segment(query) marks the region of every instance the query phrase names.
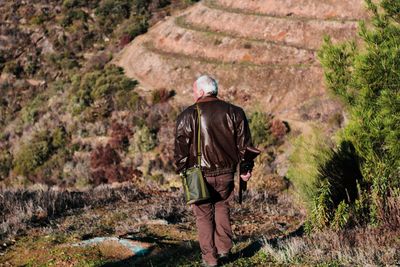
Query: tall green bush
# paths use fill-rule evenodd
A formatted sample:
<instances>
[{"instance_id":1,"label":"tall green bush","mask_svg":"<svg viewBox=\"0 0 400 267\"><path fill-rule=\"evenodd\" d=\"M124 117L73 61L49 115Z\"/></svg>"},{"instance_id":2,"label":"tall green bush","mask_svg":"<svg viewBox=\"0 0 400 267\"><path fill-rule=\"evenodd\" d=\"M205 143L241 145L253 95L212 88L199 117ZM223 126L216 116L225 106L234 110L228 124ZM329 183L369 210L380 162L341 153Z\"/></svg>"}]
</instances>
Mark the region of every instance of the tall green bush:
<instances>
[{"instance_id":1,"label":"tall green bush","mask_svg":"<svg viewBox=\"0 0 400 267\"><path fill-rule=\"evenodd\" d=\"M312 127L312 131L305 136L299 136L293 143L294 150L289 158L290 166L286 176L290 179L299 195L303 200L309 212L309 217L307 222L308 230L313 228L320 229L327 226L332 226L339 228L346 226L349 220L351 210L350 205L356 201L358 196L359 186L363 184L359 158L356 153L353 145L349 142L343 141L337 145L320 130L316 127ZM360 214L363 210L359 208Z\"/></svg>"},{"instance_id":2,"label":"tall green bush","mask_svg":"<svg viewBox=\"0 0 400 267\"><path fill-rule=\"evenodd\" d=\"M345 103L350 122L338 133L338 147L327 162L317 165L318 170L316 189L313 197L315 206L311 214L311 219L315 225L327 226L329 220L333 220L333 227L344 227L348 221L350 215L358 222L365 222L378 223L386 217L387 200L392 191L398 191L400 184L400 55L400 19L399 15L400 5L397 0L384 0L378 6L370 0L366 0L368 10L373 14L370 27L364 22L360 22L359 36L362 42L362 47L358 47L354 41L340 44L333 44L330 38L326 37L323 45L318 54L321 63L324 69L326 83L329 89ZM342 184L349 180L340 180L339 177L346 177L350 175L354 178L350 187ZM360 172L357 171L357 165L360 165Z\"/></svg>"}]
</instances>

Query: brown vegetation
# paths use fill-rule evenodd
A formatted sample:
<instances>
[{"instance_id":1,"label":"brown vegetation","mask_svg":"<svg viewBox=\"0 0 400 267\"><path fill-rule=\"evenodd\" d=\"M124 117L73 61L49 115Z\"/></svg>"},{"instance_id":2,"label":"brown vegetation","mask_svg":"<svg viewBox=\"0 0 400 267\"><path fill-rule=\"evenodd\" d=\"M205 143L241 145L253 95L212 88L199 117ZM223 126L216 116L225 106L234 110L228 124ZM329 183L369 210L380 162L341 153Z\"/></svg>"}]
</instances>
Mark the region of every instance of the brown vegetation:
<instances>
[{"instance_id":1,"label":"brown vegetation","mask_svg":"<svg viewBox=\"0 0 400 267\"><path fill-rule=\"evenodd\" d=\"M4 241L9 236L21 235L28 229L33 226L44 226L50 223L50 221L60 216L64 216L77 209L85 208L92 208L109 204L118 201L134 201L145 197L145 195L132 183L117 185L104 185L97 187L80 191L74 190L68 190L55 187L49 187L42 184L38 184L30 188L16 188L12 189L6 188L2 188L0 194L0 227L1 225L0 239Z\"/></svg>"},{"instance_id":2,"label":"brown vegetation","mask_svg":"<svg viewBox=\"0 0 400 267\"><path fill-rule=\"evenodd\" d=\"M267 241L264 250L267 253L279 264L301 264L305 263L315 265L325 263L333 263L342 264L350 266L394 266L400 262L400 243L398 238L400 235L400 197L389 199L390 204L390 208L387 212L386 218L387 222L378 227L368 226L359 226L351 229L335 230L326 229L308 236L296 237L281 240L277 242Z\"/></svg>"}]
</instances>

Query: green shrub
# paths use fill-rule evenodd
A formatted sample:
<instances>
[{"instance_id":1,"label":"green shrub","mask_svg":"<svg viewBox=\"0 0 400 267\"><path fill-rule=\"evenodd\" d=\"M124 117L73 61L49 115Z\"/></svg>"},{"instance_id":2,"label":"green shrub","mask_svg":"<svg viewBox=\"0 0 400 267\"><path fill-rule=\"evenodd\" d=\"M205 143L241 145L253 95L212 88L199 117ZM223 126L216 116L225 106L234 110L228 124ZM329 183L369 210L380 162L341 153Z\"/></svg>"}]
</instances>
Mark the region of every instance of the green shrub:
<instances>
[{"instance_id":1,"label":"green shrub","mask_svg":"<svg viewBox=\"0 0 400 267\"><path fill-rule=\"evenodd\" d=\"M48 129L36 132L30 141L26 143L22 144L19 150L15 156L13 160L13 167L16 173L22 175L26 176L34 173L37 168L45 163L58 149L63 147L66 143L66 133L63 127L58 127L51 131Z\"/></svg>"},{"instance_id":2,"label":"green shrub","mask_svg":"<svg viewBox=\"0 0 400 267\"><path fill-rule=\"evenodd\" d=\"M69 8L73 8L77 6L79 1L77 0L64 0L62 4L63 7L69 9Z\"/></svg>"},{"instance_id":3,"label":"green shrub","mask_svg":"<svg viewBox=\"0 0 400 267\"><path fill-rule=\"evenodd\" d=\"M324 68L326 84L333 93L342 99L346 106L350 119L348 124L338 135L338 143L350 143L355 148L355 152L360 159L361 172L363 179L359 186L359 196L351 205L350 210L354 209L356 215L365 214L365 210L369 210L369 218L356 218L356 221L368 221L375 223L382 221L387 214L387 200L393 190L397 190L400 186L400 127L400 45L400 29L399 4L397 0L385 0L381 2L379 7L370 0L366 0L368 8L372 13L372 27L367 27L365 22L361 22L359 34L363 42L363 49L358 48L354 42L333 45L329 37L325 38L324 44L318 54ZM359 200L364 192L369 192L369 200Z\"/></svg>"},{"instance_id":4,"label":"green shrub","mask_svg":"<svg viewBox=\"0 0 400 267\"><path fill-rule=\"evenodd\" d=\"M42 24L50 19L49 15L43 12L38 15L31 18L30 23L37 25L42 25Z\"/></svg>"},{"instance_id":5,"label":"green shrub","mask_svg":"<svg viewBox=\"0 0 400 267\"><path fill-rule=\"evenodd\" d=\"M335 212L334 217L331 223L331 227L332 227L335 229L342 229L345 227L349 220L349 204L347 204L344 200L340 202Z\"/></svg>"},{"instance_id":6,"label":"green shrub","mask_svg":"<svg viewBox=\"0 0 400 267\"><path fill-rule=\"evenodd\" d=\"M96 80L93 80L93 85L92 83L90 95L92 99L98 99L116 92L119 90L131 90L137 85L137 81L130 79L125 76L121 67L117 67L114 65L106 66L105 70L95 74Z\"/></svg>"},{"instance_id":7,"label":"green shrub","mask_svg":"<svg viewBox=\"0 0 400 267\"><path fill-rule=\"evenodd\" d=\"M61 181L64 177L63 168L68 156L68 151L62 148L60 148L49 156L45 162L34 169L35 179L43 182L47 184L55 184ZM71 184L71 180L64 181Z\"/></svg>"},{"instance_id":8,"label":"green shrub","mask_svg":"<svg viewBox=\"0 0 400 267\"><path fill-rule=\"evenodd\" d=\"M132 41L132 39L133 39L137 36L146 32L147 32L149 26L148 21L148 16L142 15L136 15L131 18L127 21L126 26L123 31L124 34L128 34Z\"/></svg>"},{"instance_id":9,"label":"green shrub","mask_svg":"<svg viewBox=\"0 0 400 267\"><path fill-rule=\"evenodd\" d=\"M132 111L136 111L140 108L143 103L144 100L135 92L131 92L129 97L128 100L127 104L127 108Z\"/></svg>"},{"instance_id":10,"label":"green shrub","mask_svg":"<svg viewBox=\"0 0 400 267\"><path fill-rule=\"evenodd\" d=\"M326 226L332 225L332 220L334 220L338 209L341 213L344 205L348 205L356 200L358 195L358 184L362 183L362 173L361 175L359 160L351 143L343 142L336 146L315 127L312 134L307 136L300 136L294 143L294 148L292 153L289 158L290 166L286 176L291 180L300 196L306 204L309 211L309 227L320 229ZM336 221L335 227L342 227L345 225L340 221Z\"/></svg>"},{"instance_id":11,"label":"green shrub","mask_svg":"<svg viewBox=\"0 0 400 267\"><path fill-rule=\"evenodd\" d=\"M112 17L108 19L114 18L118 18L120 19L129 17L130 10L131 6L131 4L129 0L102 0L99 5L99 7L95 10L95 14L101 18Z\"/></svg>"},{"instance_id":12,"label":"green shrub","mask_svg":"<svg viewBox=\"0 0 400 267\"><path fill-rule=\"evenodd\" d=\"M19 61L16 61L12 60L14 61L9 61L4 64L4 69L2 70L6 73L14 74L17 77L21 77L24 71L23 67L20 63Z\"/></svg>"},{"instance_id":13,"label":"green shrub","mask_svg":"<svg viewBox=\"0 0 400 267\"><path fill-rule=\"evenodd\" d=\"M99 1L100 0L94 0L96 1L90 0L64 0L62 4L63 8L67 8L68 9L80 7L93 8L97 6Z\"/></svg>"},{"instance_id":14,"label":"green shrub","mask_svg":"<svg viewBox=\"0 0 400 267\"><path fill-rule=\"evenodd\" d=\"M52 147L56 148L57 149L65 146L66 144L66 131L64 127L56 127L53 132L52 135Z\"/></svg>"},{"instance_id":15,"label":"green shrub","mask_svg":"<svg viewBox=\"0 0 400 267\"><path fill-rule=\"evenodd\" d=\"M147 12L151 1L147 0L135 0L134 5L134 10L136 14L143 14Z\"/></svg>"},{"instance_id":16,"label":"green shrub","mask_svg":"<svg viewBox=\"0 0 400 267\"><path fill-rule=\"evenodd\" d=\"M115 105L118 110L128 110L135 111L139 108L141 100L139 94L134 91L130 91L120 90L115 95Z\"/></svg>"},{"instance_id":17,"label":"green shrub","mask_svg":"<svg viewBox=\"0 0 400 267\"><path fill-rule=\"evenodd\" d=\"M289 168L286 175L293 184L295 189L310 211L312 209L313 203L317 190L316 185L318 178L318 168L328 161L330 157L331 149L333 145L332 141L323 135L323 132L316 126L312 126L312 131L307 135L302 135L296 138L293 142L293 150L289 157Z\"/></svg>"},{"instance_id":18,"label":"green shrub","mask_svg":"<svg viewBox=\"0 0 400 267\"><path fill-rule=\"evenodd\" d=\"M152 150L157 144L157 137L155 133L151 132L147 126L143 125L142 127L137 130L130 141L130 145L129 150L132 153L142 152L146 152Z\"/></svg>"},{"instance_id":19,"label":"green shrub","mask_svg":"<svg viewBox=\"0 0 400 267\"><path fill-rule=\"evenodd\" d=\"M320 229L328 224L332 219L333 205L331 197L332 192L331 191L331 185L328 180L322 179L317 178L314 185L315 191L312 197L312 208L309 217L310 222L313 228L317 228Z\"/></svg>"},{"instance_id":20,"label":"green shrub","mask_svg":"<svg viewBox=\"0 0 400 267\"><path fill-rule=\"evenodd\" d=\"M129 18L131 9L131 0L102 0L99 5L94 12L98 19L100 26L102 27L106 34L108 34L112 32L115 26L123 20Z\"/></svg>"},{"instance_id":21,"label":"green shrub","mask_svg":"<svg viewBox=\"0 0 400 267\"><path fill-rule=\"evenodd\" d=\"M95 100L102 100L120 91L128 91L133 89L137 85L137 81L130 79L125 76L122 68L114 65L109 65L103 70L95 70L85 74L81 77L76 76L72 78L72 87L74 92L73 99L73 113L78 114L84 110L87 107L94 103Z\"/></svg>"},{"instance_id":22,"label":"green shrub","mask_svg":"<svg viewBox=\"0 0 400 267\"><path fill-rule=\"evenodd\" d=\"M81 121L85 122L89 122L93 123L104 118L108 117L111 113L112 112L111 99L107 98L102 98L104 99L99 99L94 102L91 106L83 111L81 115Z\"/></svg>"},{"instance_id":23,"label":"green shrub","mask_svg":"<svg viewBox=\"0 0 400 267\"><path fill-rule=\"evenodd\" d=\"M59 79L61 80L57 80L53 82L52 83L51 85L54 91L58 92L60 91L62 92L66 90L66 89L69 85L68 81L63 80Z\"/></svg>"},{"instance_id":24,"label":"green shrub","mask_svg":"<svg viewBox=\"0 0 400 267\"><path fill-rule=\"evenodd\" d=\"M35 122L39 114L40 109L43 109L43 105L47 99L44 95L41 94L35 97L35 98L22 108L21 113L21 117L24 123L30 123Z\"/></svg>"},{"instance_id":25,"label":"green shrub","mask_svg":"<svg viewBox=\"0 0 400 267\"><path fill-rule=\"evenodd\" d=\"M273 141L273 137L270 130L271 125L272 115L270 114L264 113L266 112L255 111L250 115L249 120L249 125L252 136L252 138L254 145L267 145L272 143Z\"/></svg>"},{"instance_id":26,"label":"green shrub","mask_svg":"<svg viewBox=\"0 0 400 267\"><path fill-rule=\"evenodd\" d=\"M14 169L17 173L25 176L34 171L37 167L41 165L49 158L50 152L49 146L47 141L38 141L25 144L21 147L18 153L15 157Z\"/></svg>"},{"instance_id":27,"label":"green shrub","mask_svg":"<svg viewBox=\"0 0 400 267\"><path fill-rule=\"evenodd\" d=\"M68 50L62 53L58 52L52 53L46 55L45 57L48 62L54 69L65 70L69 70L80 67L78 59L76 55L72 52Z\"/></svg>"},{"instance_id":28,"label":"green shrub","mask_svg":"<svg viewBox=\"0 0 400 267\"><path fill-rule=\"evenodd\" d=\"M77 9L73 9L66 12L60 22L61 26L63 27L67 27L71 25L75 20L86 22L88 21L89 15L85 12L83 10Z\"/></svg>"}]
</instances>

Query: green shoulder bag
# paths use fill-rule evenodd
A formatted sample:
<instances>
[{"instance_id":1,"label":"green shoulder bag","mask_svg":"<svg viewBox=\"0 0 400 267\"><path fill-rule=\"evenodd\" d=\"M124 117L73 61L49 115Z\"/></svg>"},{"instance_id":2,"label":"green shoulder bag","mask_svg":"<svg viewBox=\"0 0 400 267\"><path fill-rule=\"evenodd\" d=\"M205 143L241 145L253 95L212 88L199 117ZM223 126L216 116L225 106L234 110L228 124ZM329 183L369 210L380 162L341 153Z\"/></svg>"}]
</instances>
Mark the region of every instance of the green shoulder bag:
<instances>
[{"instance_id":1,"label":"green shoulder bag","mask_svg":"<svg viewBox=\"0 0 400 267\"><path fill-rule=\"evenodd\" d=\"M201 148L200 129L201 127L200 110L196 102L198 118L199 126L198 124L197 145L197 162L194 166L190 167L183 172L181 174L183 186L186 202L188 204L194 204L206 200L210 198L210 194L206 185L201 168Z\"/></svg>"}]
</instances>

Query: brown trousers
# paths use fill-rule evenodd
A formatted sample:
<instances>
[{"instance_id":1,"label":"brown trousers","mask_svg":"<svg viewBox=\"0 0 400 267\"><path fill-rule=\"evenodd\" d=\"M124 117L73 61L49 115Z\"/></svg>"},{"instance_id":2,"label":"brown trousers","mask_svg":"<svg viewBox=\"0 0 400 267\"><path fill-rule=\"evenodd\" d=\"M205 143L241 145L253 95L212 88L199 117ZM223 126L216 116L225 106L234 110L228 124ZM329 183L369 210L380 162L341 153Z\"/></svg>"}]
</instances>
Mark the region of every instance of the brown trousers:
<instances>
[{"instance_id":1,"label":"brown trousers","mask_svg":"<svg viewBox=\"0 0 400 267\"><path fill-rule=\"evenodd\" d=\"M201 204L192 204L192 208L195 216L199 242L203 260L210 264L215 264L217 261L217 254L225 253L229 252L232 247L232 232L230 220L230 202L234 196L234 173L229 173L216 176L205 176L211 196L211 200Z\"/></svg>"}]
</instances>

